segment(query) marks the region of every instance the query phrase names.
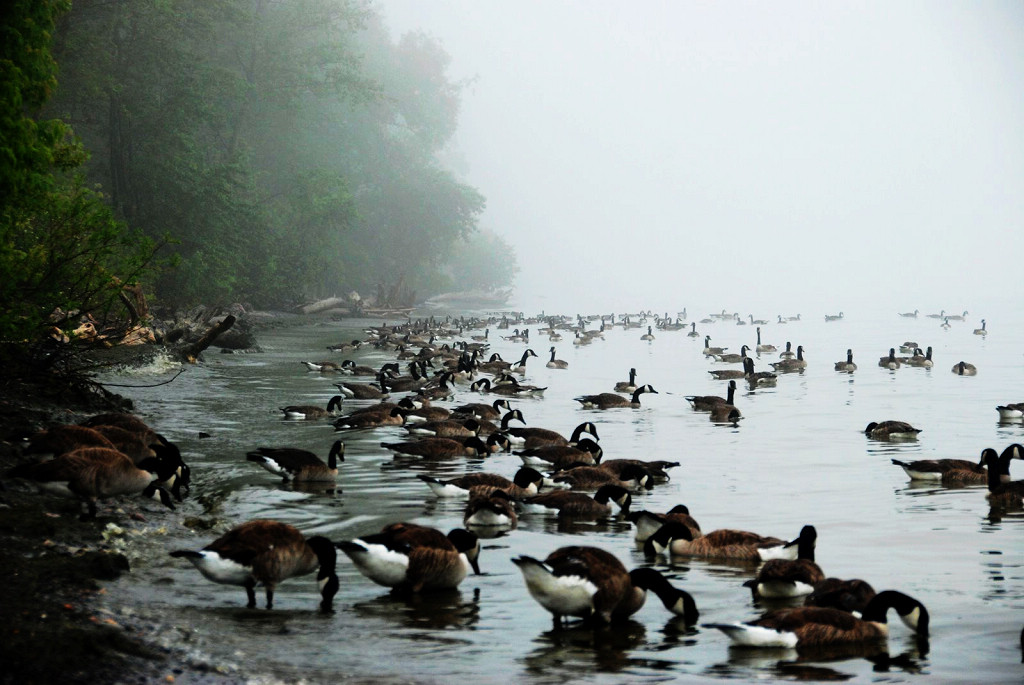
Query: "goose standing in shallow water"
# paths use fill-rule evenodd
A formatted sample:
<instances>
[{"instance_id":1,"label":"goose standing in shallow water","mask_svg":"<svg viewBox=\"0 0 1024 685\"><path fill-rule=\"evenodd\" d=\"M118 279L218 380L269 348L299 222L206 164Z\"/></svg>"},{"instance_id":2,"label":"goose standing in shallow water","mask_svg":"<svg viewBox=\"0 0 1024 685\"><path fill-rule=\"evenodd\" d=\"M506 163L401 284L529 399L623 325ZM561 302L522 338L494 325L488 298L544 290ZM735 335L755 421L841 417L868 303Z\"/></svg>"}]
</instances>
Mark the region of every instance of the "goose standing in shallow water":
<instances>
[{"instance_id":1,"label":"goose standing in shallow water","mask_svg":"<svg viewBox=\"0 0 1024 685\"><path fill-rule=\"evenodd\" d=\"M648 590L655 592L666 608L692 625L700 616L692 596L674 587L657 570L645 568L627 572L624 566L614 555L595 547L571 546L557 549L543 561L527 556L514 557L512 561L521 571L530 594L541 606L553 615L554 624L558 629L568 615L608 623L627 619L644 605Z\"/></svg>"},{"instance_id":2,"label":"goose standing in shallow water","mask_svg":"<svg viewBox=\"0 0 1024 685\"><path fill-rule=\"evenodd\" d=\"M853 361L853 356L852 349L847 349L847 359L844 361L839 361L835 363L835 370L843 372L851 373L857 369L857 365Z\"/></svg>"},{"instance_id":3,"label":"goose standing in shallow water","mask_svg":"<svg viewBox=\"0 0 1024 685\"><path fill-rule=\"evenodd\" d=\"M476 574L480 574L478 562L480 543L475 533L462 529L454 529L446 536L436 529L412 523L401 522L388 525L379 533L336 544L353 562L359 572L377 584L397 590L406 590L416 593L426 590L453 589L461 583L472 569Z\"/></svg>"},{"instance_id":4,"label":"goose standing in shallow water","mask_svg":"<svg viewBox=\"0 0 1024 685\"><path fill-rule=\"evenodd\" d=\"M799 607L773 610L750 622L704 624L704 627L718 629L725 633L736 646L768 648L809 648L839 645L855 645L883 641L888 637L887 612L894 607L902 621L916 633L922 651L926 651L929 626L929 614L921 602L898 591L888 590L877 594L865 607L861 619L840 609L813 607Z\"/></svg>"},{"instance_id":5,"label":"goose standing in shallow water","mask_svg":"<svg viewBox=\"0 0 1024 685\"><path fill-rule=\"evenodd\" d=\"M323 612L332 612L332 603L339 586L336 570L336 553L333 543L321 536L306 538L294 527L277 521L262 519L245 523L231 530L199 551L181 550L169 553L172 557L188 559L207 579L216 583L244 586L248 599L247 608L256 608L255 588L258 584L265 587L267 610L273 607L274 592L278 584L289 578L308 574L319 569L317 581L322 597L320 608Z\"/></svg>"}]
</instances>

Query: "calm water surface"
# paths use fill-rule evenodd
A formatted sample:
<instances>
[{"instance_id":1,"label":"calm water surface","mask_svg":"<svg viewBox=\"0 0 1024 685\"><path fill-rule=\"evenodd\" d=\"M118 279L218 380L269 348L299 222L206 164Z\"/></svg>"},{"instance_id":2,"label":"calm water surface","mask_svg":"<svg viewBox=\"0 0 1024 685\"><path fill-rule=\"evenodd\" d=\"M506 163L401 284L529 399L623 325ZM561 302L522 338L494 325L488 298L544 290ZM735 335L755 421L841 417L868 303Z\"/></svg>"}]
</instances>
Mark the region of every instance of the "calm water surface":
<instances>
[{"instance_id":1,"label":"calm water surface","mask_svg":"<svg viewBox=\"0 0 1024 685\"><path fill-rule=\"evenodd\" d=\"M715 425L684 402L685 394L725 394L725 383L711 378L708 368L730 368L704 359L702 338L661 331L651 343L639 340L645 329L613 329L589 347L555 343L569 370L546 369L548 338L534 334L525 382L549 387L543 399L517 401L529 424L568 432L584 419L597 422L606 457L678 460L671 481L635 498L634 508L662 511L684 502L706 531L729 526L792 539L806 523L818 527L817 561L829 576L866 578L876 589L897 588L923 601L932 616L930 652L920 655L908 630L891 614L890 664L853 656L731 649L721 632L681 625L653 597L632 621L612 630L574 629L552 633L550 616L530 598L511 557L524 553L542 558L558 546L581 544L603 547L631 568L650 563L634 545L630 523L620 518L568 527L542 515L523 515L512 534L486 541L480 560L483 575L469 577L456 592L401 601L365 578L339 553L340 592L330 617L316 614L318 598L312 576L288 581L278 589L274 612L245 610L243 589L206 582L189 564L165 556L172 549L203 546L232 524L269 516L338 541L370 533L394 521L411 520L447 530L461 525L462 502L436 500L415 474L451 476L482 468L511 476L521 463L515 455L427 464L394 457L378 443L405 436L401 427L348 433L337 494L295 491L244 458L256 446L297 446L325 455L336 436L328 422L283 422L278 406L328 402L336 378L308 372L300 361L349 358L377 367L391 356L374 350L332 356L325 346L361 336L361 320L265 331L261 336L262 355L207 355L207 361L162 388L124 390L144 418L180 446L195 475L194 495L174 514L153 514L167 528L136 542L134 572L108 589L112 611L136 605L170 625L210 662L283 679L334 680L342 676L396 680L553 683L795 679L955 682L1019 682L1024 675L1018 639L1024 617L1024 517L990 512L983 489L913 486L890 458L977 457L982 449L1024 440L1022 423L999 424L995 405L1022 401L1024 323L988 314L989 337L972 335L980 316L943 331L935 319L849 313L839 323L806 314L803 321L762 326L764 343L804 345L809 366L803 373L781 375L776 389L739 390L736 403L745 416L738 427ZM762 612L742 585L753 569L703 560L669 564L664 558L654 565L696 598L703 623L750 619ZM609 390L632 368L660 394L642 396L642 409L583 410L572 397ZM935 368L880 369L877 360L906 339L934 347ZM861 431L868 422L899 418L924 429L917 442L871 442ZM719 322L696 327L732 352L755 341L754 327ZM492 349L513 360L528 346L504 341L492 326ZM832 370L850 346L860 367L852 376ZM151 375L109 377L110 382L145 383L171 376L158 370ZM957 377L949 368L962 359L978 366L978 377ZM460 385L454 402L490 401ZM213 530L192 530L181 523L189 517L216 524ZM759 371L778 355L762 355Z\"/></svg>"}]
</instances>

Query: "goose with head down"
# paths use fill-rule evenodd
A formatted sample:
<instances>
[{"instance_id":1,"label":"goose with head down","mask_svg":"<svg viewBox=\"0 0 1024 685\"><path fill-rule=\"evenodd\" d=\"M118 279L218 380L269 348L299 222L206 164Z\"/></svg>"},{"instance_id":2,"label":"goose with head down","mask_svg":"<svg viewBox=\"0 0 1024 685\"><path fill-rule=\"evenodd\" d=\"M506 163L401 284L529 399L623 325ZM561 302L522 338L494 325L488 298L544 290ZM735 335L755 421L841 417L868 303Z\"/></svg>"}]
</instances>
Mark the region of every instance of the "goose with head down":
<instances>
[{"instance_id":1,"label":"goose with head down","mask_svg":"<svg viewBox=\"0 0 1024 685\"><path fill-rule=\"evenodd\" d=\"M560 628L564 620L570 616L607 623L625 620L638 611L644 604L648 590L654 592L671 613L683 617L686 623L693 624L700 616L692 596L674 587L655 569L643 568L629 572L615 556L599 548L579 546L558 548L542 561L525 555L513 558L513 562L521 571L530 594L541 606L552 614L555 627Z\"/></svg>"},{"instance_id":2,"label":"goose with head down","mask_svg":"<svg viewBox=\"0 0 1024 685\"><path fill-rule=\"evenodd\" d=\"M912 440L917 438L917 435L924 429L918 429L906 422L900 421L889 420L880 422L872 422L868 424L864 431L867 436L877 440Z\"/></svg>"},{"instance_id":3,"label":"goose with head down","mask_svg":"<svg viewBox=\"0 0 1024 685\"><path fill-rule=\"evenodd\" d=\"M543 512L554 513L561 517L589 519L599 519L609 516L614 512L611 503L615 504L622 513L628 513L632 498L628 490L618 485L603 485L592 497L584 493L567 490L555 490L522 499L522 508L524 512Z\"/></svg>"},{"instance_id":4,"label":"goose with head down","mask_svg":"<svg viewBox=\"0 0 1024 685\"><path fill-rule=\"evenodd\" d=\"M894 608L904 623L915 632L924 652L929 630L929 614L921 602L901 592L888 590L877 594L869 601L860 618L839 609L807 606L774 610L751 622L705 624L705 627L718 629L725 633L735 646L769 648L811 648L842 645L856 645L884 641L888 635L887 611Z\"/></svg>"},{"instance_id":5,"label":"goose with head down","mask_svg":"<svg viewBox=\"0 0 1024 685\"><path fill-rule=\"evenodd\" d=\"M454 529L447 536L434 528L406 522L389 524L379 533L336 544L353 562L360 573L376 583L394 590L418 593L422 591L452 589L458 586L471 571L480 574L478 562L480 543L477 535L464 529Z\"/></svg>"}]
</instances>

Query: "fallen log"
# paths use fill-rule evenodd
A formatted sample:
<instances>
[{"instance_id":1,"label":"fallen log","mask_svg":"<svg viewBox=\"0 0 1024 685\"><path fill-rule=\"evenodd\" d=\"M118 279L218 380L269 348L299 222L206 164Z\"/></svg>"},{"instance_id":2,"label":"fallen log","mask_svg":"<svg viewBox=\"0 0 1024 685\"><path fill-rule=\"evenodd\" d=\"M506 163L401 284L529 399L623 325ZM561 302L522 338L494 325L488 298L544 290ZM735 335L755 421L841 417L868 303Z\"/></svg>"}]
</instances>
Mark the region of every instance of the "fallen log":
<instances>
[{"instance_id":1,"label":"fallen log","mask_svg":"<svg viewBox=\"0 0 1024 685\"><path fill-rule=\"evenodd\" d=\"M184 360L190 363L196 363L199 355L214 342L215 339L224 332L228 330L234 325L236 319L233 315L229 315L221 321L206 331L199 340L184 347L180 353Z\"/></svg>"},{"instance_id":2,"label":"fallen log","mask_svg":"<svg viewBox=\"0 0 1024 685\"><path fill-rule=\"evenodd\" d=\"M325 310L347 306L348 302L344 298L336 297L331 297L300 307L299 310L304 314L312 314L322 312Z\"/></svg>"}]
</instances>

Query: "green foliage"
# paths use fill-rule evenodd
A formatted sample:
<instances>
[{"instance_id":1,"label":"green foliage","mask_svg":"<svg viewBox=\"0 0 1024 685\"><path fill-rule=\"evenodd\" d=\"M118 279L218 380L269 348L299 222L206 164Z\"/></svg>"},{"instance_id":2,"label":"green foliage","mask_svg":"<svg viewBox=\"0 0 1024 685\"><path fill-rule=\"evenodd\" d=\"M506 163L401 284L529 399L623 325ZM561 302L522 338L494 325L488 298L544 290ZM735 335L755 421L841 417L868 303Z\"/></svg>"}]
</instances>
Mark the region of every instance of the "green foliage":
<instances>
[{"instance_id":1,"label":"green foliage","mask_svg":"<svg viewBox=\"0 0 1024 685\"><path fill-rule=\"evenodd\" d=\"M162 302L179 305L245 300L261 306L281 306L356 289L372 293L377 283L400 279L423 296L452 286L444 270L453 246L473 234L486 202L480 192L457 179L437 161L456 129L462 87L447 76L450 59L438 42L417 32L393 41L379 14L362 0L305 0L280 4L243 0L76 0L56 34L55 53L62 67L61 84L48 111L69 120L93 154L87 169L90 181L104 186L117 216L152 238L171 236L181 259L179 268L162 273L155 286Z\"/></svg>"}]
</instances>

